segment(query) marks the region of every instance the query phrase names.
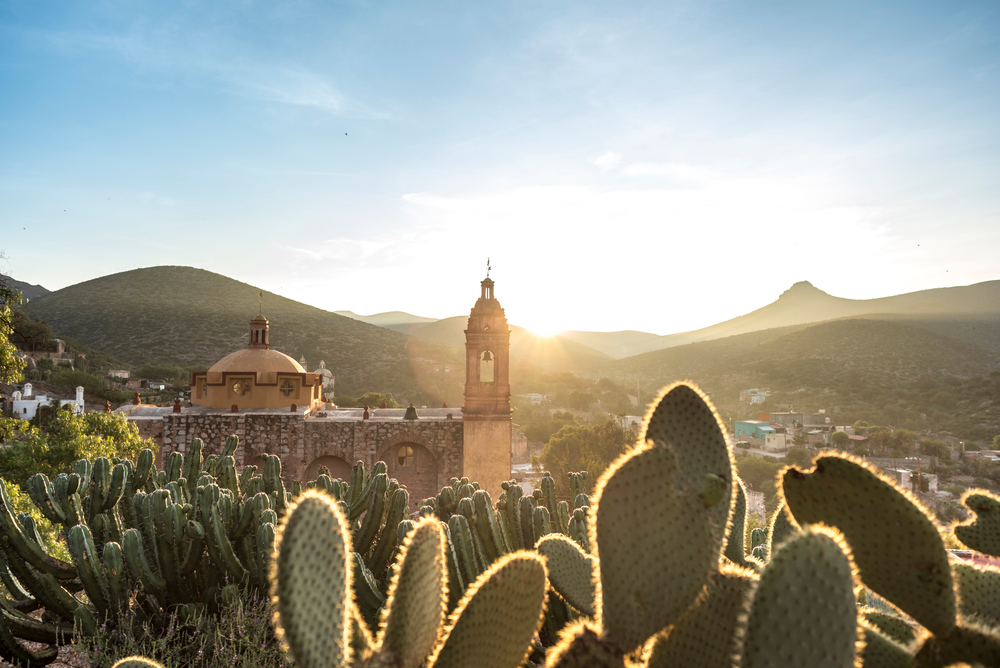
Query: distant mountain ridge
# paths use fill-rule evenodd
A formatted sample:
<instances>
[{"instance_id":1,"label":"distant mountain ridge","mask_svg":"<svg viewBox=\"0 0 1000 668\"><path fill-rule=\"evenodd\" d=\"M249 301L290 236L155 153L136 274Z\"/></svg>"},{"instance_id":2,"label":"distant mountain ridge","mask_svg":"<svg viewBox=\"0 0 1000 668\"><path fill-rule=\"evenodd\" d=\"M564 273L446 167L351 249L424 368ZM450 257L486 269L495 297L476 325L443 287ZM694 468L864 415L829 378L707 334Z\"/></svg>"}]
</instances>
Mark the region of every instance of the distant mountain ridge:
<instances>
[{"instance_id":1,"label":"distant mountain ridge","mask_svg":"<svg viewBox=\"0 0 1000 668\"><path fill-rule=\"evenodd\" d=\"M834 297L805 281L796 283L773 302L750 313L702 329L661 336L627 332L609 333L605 339L597 332L562 332L563 336L591 346L616 358L621 358L696 342L712 340L756 331L863 316L952 317L987 317L1000 316L1000 279L967 286L932 289L868 300L856 300Z\"/></svg>"},{"instance_id":2,"label":"distant mountain ridge","mask_svg":"<svg viewBox=\"0 0 1000 668\"><path fill-rule=\"evenodd\" d=\"M51 291L40 285L35 285L13 279L12 277L0 275L3 280L8 286L21 292L24 297L29 300L46 295Z\"/></svg>"},{"instance_id":3,"label":"distant mountain ridge","mask_svg":"<svg viewBox=\"0 0 1000 668\"><path fill-rule=\"evenodd\" d=\"M416 324L435 323L436 319L419 316L400 311L394 311L379 313L367 316L357 314L348 310L346 311L334 311L335 314L347 317L374 325L405 332L408 327Z\"/></svg>"},{"instance_id":4,"label":"distant mountain ridge","mask_svg":"<svg viewBox=\"0 0 1000 668\"><path fill-rule=\"evenodd\" d=\"M264 291L263 306L259 307L259 288L201 269L168 266L139 269L106 276L64 288L33 300L24 308L32 317L44 319L55 331L130 364L149 362L181 365L210 364L247 345L249 320L261 309L271 322L271 345L297 360L304 356L310 372L323 360L338 378L338 386L361 389L396 388L414 385L412 364L454 363L455 356L441 345L410 340L406 335L328 312Z\"/></svg>"}]
</instances>

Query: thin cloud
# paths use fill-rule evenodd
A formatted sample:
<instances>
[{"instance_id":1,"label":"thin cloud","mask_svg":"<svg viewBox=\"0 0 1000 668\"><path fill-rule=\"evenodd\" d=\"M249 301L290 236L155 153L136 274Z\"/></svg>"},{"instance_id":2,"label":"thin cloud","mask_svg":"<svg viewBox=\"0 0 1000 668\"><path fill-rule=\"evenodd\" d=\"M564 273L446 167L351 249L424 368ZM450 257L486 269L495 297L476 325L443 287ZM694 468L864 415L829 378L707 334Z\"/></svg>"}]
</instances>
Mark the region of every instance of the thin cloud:
<instances>
[{"instance_id":1,"label":"thin cloud","mask_svg":"<svg viewBox=\"0 0 1000 668\"><path fill-rule=\"evenodd\" d=\"M593 164L605 171L609 170L617 166L621 162L622 158L621 154L610 151L593 160Z\"/></svg>"},{"instance_id":2,"label":"thin cloud","mask_svg":"<svg viewBox=\"0 0 1000 668\"><path fill-rule=\"evenodd\" d=\"M106 35L82 32L52 32L41 36L53 49L69 54L85 51L103 52L143 68L150 68L214 81L223 90L230 94L258 100L314 109L340 116L359 118L388 119L390 114L375 110L341 91L331 77L291 64L267 64L247 59L237 46L230 45L225 51L227 55L220 55L221 48L203 48L202 43L219 46L216 39L203 35L196 41L146 32L133 32L126 35Z\"/></svg>"}]
</instances>

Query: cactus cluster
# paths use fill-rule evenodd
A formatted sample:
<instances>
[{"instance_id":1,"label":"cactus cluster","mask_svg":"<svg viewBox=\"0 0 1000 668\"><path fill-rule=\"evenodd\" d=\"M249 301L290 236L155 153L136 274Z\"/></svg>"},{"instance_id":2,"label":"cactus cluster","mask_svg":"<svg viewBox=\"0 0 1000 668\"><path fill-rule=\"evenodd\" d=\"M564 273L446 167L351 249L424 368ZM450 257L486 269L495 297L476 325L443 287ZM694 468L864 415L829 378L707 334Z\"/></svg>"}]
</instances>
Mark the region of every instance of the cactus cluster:
<instances>
[{"instance_id":1,"label":"cactus cluster","mask_svg":"<svg viewBox=\"0 0 1000 668\"><path fill-rule=\"evenodd\" d=\"M613 464L598 480L592 504L583 489L583 473L570 478L575 508L556 500L554 479L545 475L536 494L526 498L518 485L508 482L495 507L486 492L466 479L454 481L420 506L420 520L402 519L395 500L400 491L377 465L370 476L357 467L349 482L320 478L289 502L278 529L270 579L276 629L299 667L426 666L545 667L756 668L776 666L933 668L1000 665L1000 570L952 562L944 548L943 531L917 500L863 462L840 454L821 454L809 470L786 467L777 479L781 502L768 528L751 532L749 555L744 544L746 501L719 418L705 395L688 382L667 387L646 419L643 440ZM972 548L997 555L999 497L977 489L963 499L976 518L955 528L955 535ZM73 581L65 565L36 558L38 581ZM94 528L82 523L74 527L80 563L100 559L82 534ZM104 559L105 575L117 565L112 547ZM92 502L101 505L108 488L98 487ZM133 657L123 668L150 664ZM106 597L111 607L117 595L109 588Z\"/></svg>"},{"instance_id":2,"label":"cactus cluster","mask_svg":"<svg viewBox=\"0 0 1000 668\"><path fill-rule=\"evenodd\" d=\"M235 436L228 438L222 456L202 457L202 442L194 438L186 454L172 453L161 471L155 470L153 452L144 449L136 461L80 460L71 474L60 474L50 481L43 473L32 476L25 485L32 501L49 521L61 528L73 561L67 563L45 553L31 517L21 512L15 518L4 485L0 480L0 578L10 599L0 596L0 654L22 665L43 665L54 658L54 644L71 640L75 633L95 634L99 624L115 624L125 619L158 621L174 611L184 616L216 608L219 601L236 594L237 590L267 591L269 562L273 551L278 517L291 501L281 482L279 458L265 455L262 476L250 465L237 474L233 455L240 442ZM50 647L39 652L28 651L17 639L48 643ZM28 614L40 608L45 611L39 621Z\"/></svg>"}]
</instances>

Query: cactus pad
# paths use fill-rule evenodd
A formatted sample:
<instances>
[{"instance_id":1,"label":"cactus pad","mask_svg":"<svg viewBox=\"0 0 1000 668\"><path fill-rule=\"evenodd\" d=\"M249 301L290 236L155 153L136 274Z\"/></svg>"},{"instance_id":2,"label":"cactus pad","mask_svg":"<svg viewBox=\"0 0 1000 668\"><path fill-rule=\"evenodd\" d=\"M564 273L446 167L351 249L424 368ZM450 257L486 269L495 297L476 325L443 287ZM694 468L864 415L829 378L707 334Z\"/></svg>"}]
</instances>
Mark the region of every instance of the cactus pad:
<instances>
[{"instance_id":1,"label":"cactus pad","mask_svg":"<svg viewBox=\"0 0 1000 668\"><path fill-rule=\"evenodd\" d=\"M876 629L882 634L900 645L909 646L917 637L916 629L900 616L865 607L861 611L865 622Z\"/></svg>"},{"instance_id":2,"label":"cactus pad","mask_svg":"<svg viewBox=\"0 0 1000 668\"><path fill-rule=\"evenodd\" d=\"M1000 627L1000 569L993 567L978 567L966 564L954 564L953 571L957 586L959 602L959 611L963 617L973 618L996 627Z\"/></svg>"},{"instance_id":3,"label":"cactus pad","mask_svg":"<svg viewBox=\"0 0 1000 668\"><path fill-rule=\"evenodd\" d=\"M1000 497L984 490L978 489L972 489L963 494L961 501L964 505L976 514L975 520L954 526L955 536L964 544L977 551L996 557L1000 557Z\"/></svg>"},{"instance_id":4,"label":"cactus pad","mask_svg":"<svg viewBox=\"0 0 1000 668\"><path fill-rule=\"evenodd\" d=\"M596 629L587 621L581 620L573 624L567 625L560 634L560 641L548 654L545 668L624 668L623 655L602 641Z\"/></svg>"},{"instance_id":5,"label":"cactus pad","mask_svg":"<svg viewBox=\"0 0 1000 668\"><path fill-rule=\"evenodd\" d=\"M1000 633L995 629L964 620L962 625L958 626L946 637L930 635L917 652L915 656L917 668L935 668L961 663L994 667L1000 665Z\"/></svg>"},{"instance_id":6,"label":"cactus pad","mask_svg":"<svg viewBox=\"0 0 1000 668\"><path fill-rule=\"evenodd\" d=\"M541 539L536 546L537 552L546 558L549 578L552 586L572 607L589 616L593 616L595 612L595 567L593 557L581 550L576 542L560 534L550 534Z\"/></svg>"},{"instance_id":7,"label":"cactus pad","mask_svg":"<svg viewBox=\"0 0 1000 668\"><path fill-rule=\"evenodd\" d=\"M473 666L480 668L516 668L524 662L542 617L547 583L545 564L537 554L521 551L501 557L471 585L450 618L447 635L428 664L432 668L447 668Z\"/></svg>"},{"instance_id":8,"label":"cactus pad","mask_svg":"<svg viewBox=\"0 0 1000 668\"><path fill-rule=\"evenodd\" d=\"M855 561L865 584L937 635L947 635L956 624L956 607L950 563L939 530L929 515L903 492L863 462L839 455L818 457L812 470L807 474L790 467L783 473L782 492L785 501L798 523L822 523L836 527L853 547Z\"/></svg>"},{"instance_id":9,"label":"cactus pad","mask_svg":"<svg viewBox=\"0 0 1000 668\"><path fill-rule=\"evenodd\" d=\"M351 570L347 560L350 553L350 541L345 518L332 498L310 489L291 506L279 529L271 579L275 631L285 647L292 653L297 666L304 668L346 665L350 659Z\"/></svg>"},{"instance_id":10,"label":"cactus pad","mask_svg":"<svg viewBox=\"0 0 1000 668\"><path fill-rule=\"evenodd\" d=\"M854 665L858 638L858 613L854 595L855 574L846 543L838 531L819 525L814 525L783 543L772 556L764 570L749 606L740 665L744 668L784 668L790 666L808 666L812 668L843 668Z\"/></svg>"},{"instance_id":11,"label":"cactus pad","mask_svg":"<svg viewBox=\"0 0 1000 668\"><path fill-rule=\"evenodd\" d=\"M713 524L712 533L715 549L721 551L727 527L734 490L733 482L735 469L725 435L725 428L707 395L693 384L685 381L672 384L664 389L646 417L641 443L653 442L664 445L675 452L678 471L674 482L679 490L695 490L707 493L713 498L721 495L723 502L711 503ZM706 476L710 474L722 479L706 486Z\"/></svg>"},{"instance_id":12,"label":"cactus pad","mask_svg":"<svg viewBox=\"0 0 1000 668\"><path fill-rule=\"evenodd\" d=\"M912 668L916 665L914 658L906 648L884 635L875 627L862 621L861 628L864 642L864 646L860 653L860 657L864 668Z\"/></svg>"},{"instance_id":13,"label":"cactus pad","mask_svg":"<svg viewBox=\"0 0 1000 668\"><path fill-rule=\"evenodd\" d=\"M756 582L757 576L752 571L730 567L721 572L713 575L709 582L707 596L694 605L667 631L656 638L648 663L648 668L668 668L674 666L683 666L687 668L728 668L731 664L731 657L738 652L738 636L736 632L740 616L744 610L744 602Z\"/></svg>"},{"instance_id":14,"label":"cactus pad","mask_svg":"<svg viewBox=\"0 0 1000 668\"><path fill-rule=\"evenodd\" d=\"M731 526L727 536L723 554L736 565L747 566L746 558L745 541L746 512L747 506L745 490L742 481L738 476L734 478L736 493L731 514Z\"/></svg>"},{"instance_id":15,"label":"cactus pad","mask_svg":"<svg viewBox=\"0 0 1000 668\"><path fill-rule=\"evenodd\" d=\"M597 546L601 582L600 623L604 639L623 653L631 652L653 635L675 621L702 592L710 574L718 567L719 552L713 537L713 508L706 508L699 489L681 493L675 486L677 467L673 452L665 447L645 445L635 449L615 462L602 476L597 488L591 543Z\"/></svg>"},{"instance_id":16,"label":"cactus pad","mask_svg":"<svg viewBox=\"0 0 1000 668\"><path fill-rule=\"evenodd\" d=\"M778 506L770 521L768 529L766 533L766 539L764 560L765 562L782 542L798 532L799 528L794 519L790 516L788 508L783 499Z\"/></svg>"},{"instance_id":17,"label":"cactus pad","mask_svg":"<svg viewBox=\"0 0 1000 668\"><path fill-rule=\"evenodd\" d=\"M444 619L448 597L447 574L444 547L444 535L437 518L425 518L418 522L412 532L405 538L396 570L389 588L384 627L381 635L379 651L391 655L397 668L416 668L432 650L437 639L439 628Z\"/></svg>"}]
</instances>

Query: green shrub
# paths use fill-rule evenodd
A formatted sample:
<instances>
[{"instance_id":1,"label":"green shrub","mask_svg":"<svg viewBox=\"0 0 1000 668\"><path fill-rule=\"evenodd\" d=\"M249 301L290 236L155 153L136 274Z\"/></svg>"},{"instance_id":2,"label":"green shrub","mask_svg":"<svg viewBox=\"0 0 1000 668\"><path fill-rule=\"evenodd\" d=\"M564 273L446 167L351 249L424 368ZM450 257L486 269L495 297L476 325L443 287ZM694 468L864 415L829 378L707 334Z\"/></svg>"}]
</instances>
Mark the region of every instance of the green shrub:
<instances>
[{"instance_id":1,"label":"green shrub","mask_svg":"<svg viewBox=\"0 0 1000 668\"><path fill-rule=\"evenodd\" d=\"M288 661L275 637L271 621L270 601L265 597L255 597L245 601L238 597L235 601L214 617L203 616L183 621L174 613L165 625L165 634L146 623L134 625L124 618L114 625L101 625L96 636L83 635L79 645L89 656L91 668L109 668L117 661L123 658L139 655L155 660L167 668L193 665L250 668L274 668L286 666Z\"/></svg>"},{"instance_id":2,"label":"green shrub","mask_svg":"<svg viewBox=\"0 0 1000 668\"><path fill-rule=\"evenodd\" d=\"M144 447L154 447L150 441L141 438L135 425L129 423L122 414L114 413L93 412L77 415L65 410L57 410L46 424L44 430L32 429L23 432L7 447L0 449L0 477L15 485L23 485L30 476L39 472L53 478L60 473L70 473L79 459L94 459L98 457L135 459Z\"/></svg>"}]
</instances>

